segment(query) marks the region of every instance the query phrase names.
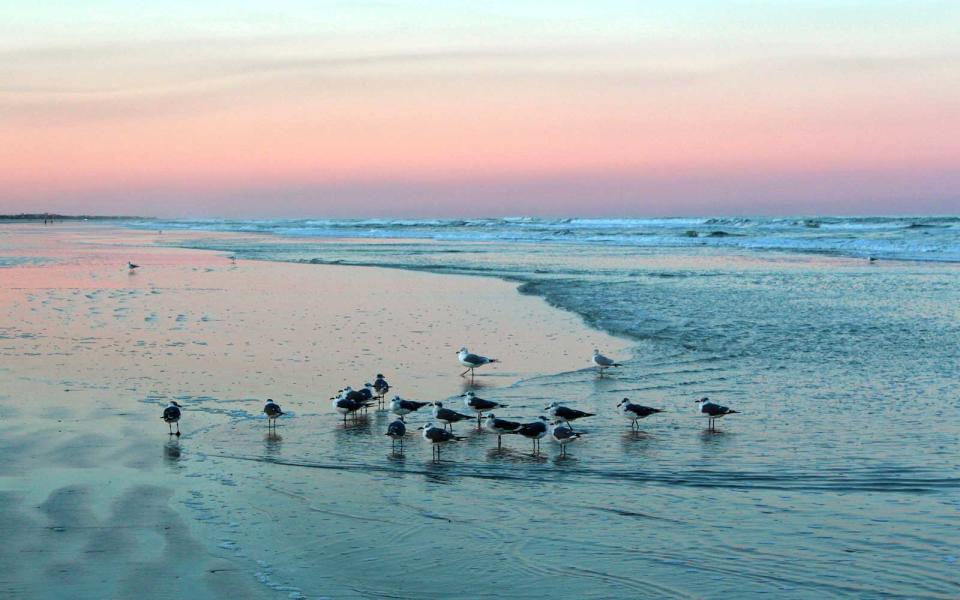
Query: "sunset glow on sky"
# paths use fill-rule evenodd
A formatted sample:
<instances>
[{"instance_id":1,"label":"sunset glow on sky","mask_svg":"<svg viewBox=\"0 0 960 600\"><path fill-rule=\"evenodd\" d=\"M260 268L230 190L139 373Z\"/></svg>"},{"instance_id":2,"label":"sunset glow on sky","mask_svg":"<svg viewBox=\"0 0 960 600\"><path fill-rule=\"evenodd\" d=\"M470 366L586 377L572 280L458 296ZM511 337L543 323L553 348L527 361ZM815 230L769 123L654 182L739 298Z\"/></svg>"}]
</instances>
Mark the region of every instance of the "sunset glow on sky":
<instances>
[{"instance_id":1,"label":"sunset glow on sky","mask_svg":"<svg viewBox=\"0 0 960 600\"><path fill-rule=\"evenodd\" d=\"M3 3L0 13L0 212L38 211L181 216L399 216L956 213L960 199L960 2L815 0L515 2L196 2L136 3L103 0L86 2Z\"/></svg>"}]
</instances>

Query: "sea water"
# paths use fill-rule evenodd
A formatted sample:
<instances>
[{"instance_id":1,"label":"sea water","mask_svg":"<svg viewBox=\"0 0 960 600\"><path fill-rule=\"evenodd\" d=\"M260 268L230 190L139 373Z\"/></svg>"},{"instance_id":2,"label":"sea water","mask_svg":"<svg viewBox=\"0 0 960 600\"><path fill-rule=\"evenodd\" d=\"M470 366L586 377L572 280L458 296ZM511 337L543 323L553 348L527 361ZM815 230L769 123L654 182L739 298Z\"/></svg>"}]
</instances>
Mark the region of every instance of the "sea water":
<instances>
[{"instance_id":1,"label":"sea water","mask_svg":"<svg viewBox=\"0 0 960 600\"><path fill-rule=\"evenodd\" d=\"M476 436L448 451L450 460L425 467L422 460L363 458L368 435L385 429L384 416L372 419L366 429L332 431L326 436L354 460L327 461L288 441L281 457L269 447L248 459L336 471L343 486L369 490L350 507L324 501L298 471L270 470L278 496L309 498L312 514L297 524L273 524L306 549L323 537L323 557L293 550L278 559L296 589L339 597L499 597L551 595L578 597L960 597L960 217L899 218L589 220L498 219L462 221L318 220L142 222L132 227L247 232L251 236L195 238L190 246L226 251L242 258L328 264L372 265L499 277L635 344L621 367L603 378L587 366L574 372L551 373L482 395L536 412L554 400L598 414L577 424L586 438L561 459L551 447L546 459L531 457L528 441L509 438L506 451L491 450L489 436ZM695 400L705 395L738 411L711 432L695 413ZM664 409L634 432L614 408L621 399Z\"/></svg>"}]
</instances>

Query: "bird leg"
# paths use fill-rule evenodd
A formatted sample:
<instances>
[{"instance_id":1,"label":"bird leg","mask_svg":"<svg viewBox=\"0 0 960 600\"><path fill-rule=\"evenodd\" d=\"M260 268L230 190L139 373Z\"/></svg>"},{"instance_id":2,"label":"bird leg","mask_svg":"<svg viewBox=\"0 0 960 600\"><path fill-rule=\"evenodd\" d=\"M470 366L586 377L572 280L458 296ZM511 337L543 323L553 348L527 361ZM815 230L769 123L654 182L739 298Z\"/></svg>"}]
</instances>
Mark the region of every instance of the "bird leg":
<instances>
[{"instance_id":1,"label":"bird leg","mask_svg":"<svg viewBox=\"0 0 960 600\"><path fill-rule=\"evenodd\" d=\"M498 448L499 450L502 446L502 435L498 434Z\"/></svg>"},{"instance_id":2,"label":"bird leg","mask_svg":"<svg viewBox=\"0 0 960 600\"><path fill-rule=\"evenodd\" d=\"M468 368L468 369L461 373L460 376L463 377L469 372L472 370Z\"/></svg>"}]
</instances>

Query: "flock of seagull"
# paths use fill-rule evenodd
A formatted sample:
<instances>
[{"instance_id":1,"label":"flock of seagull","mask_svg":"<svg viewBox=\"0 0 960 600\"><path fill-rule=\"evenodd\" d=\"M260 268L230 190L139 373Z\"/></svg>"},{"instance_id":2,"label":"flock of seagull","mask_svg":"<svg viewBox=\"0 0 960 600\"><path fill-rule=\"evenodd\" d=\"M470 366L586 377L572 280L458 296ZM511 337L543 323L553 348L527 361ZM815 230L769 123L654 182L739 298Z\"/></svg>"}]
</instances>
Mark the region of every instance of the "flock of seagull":
<instances>
[{"instance_id":1,"label":"flock of seagull","mask_svg":"<svg viewBox=\"0 0 960 600\"><path fill-rule=\"evenodd\" d=\"M560 445L560 456L565 456L567 445L580 439L583 434L574 430L572 422L596 415L554 402L543 408L551 417L539 416L535 421L524 423L497 418L493 411L506 408L506 404L480 398L472 390L461 395L465 409L473 414L466 414L444 406L442 402L420 402L395 396L388 404L386 397L391 388L384 375L378 373L373 384L367 382L360 390L347 386L331 399L333 409L342 416L345 425L349 416L355 420L373 406L387 410L398 417L388 427L385 435L391 438L393 453L403 453L403 444L408 431L405 417L430 405L433 420L418 428L425 440L431 444L433 459L439 461L441 447L445 444L465 439L453 433L454 424L475 419L478 431L485 429L498 437L498 449L502 447L503 435L518 435L531 441L534 456L540 453L540 440L549 435ZM628 397L616 404L620 414L630 421L631 429L640 430L639 421L664 410L630 402ZM704 398L697 400L699 414L708 418L708 431L715 431L716 419L738 412ZM498 361L494 359L470 353L466 347L458 350L458 360L466 370L460 376L473 375L475 369ZM162 418L168 425L170 435L180 436L179 422L182 415L182 406L175 401L171 401L163 411ZM277 419L284 414L279 405L268 398L262 412L267 416L268 428L275 428ZM622 366L594 349L592 360L602 378L605 369Z\"/></svg>"}]
</instances>

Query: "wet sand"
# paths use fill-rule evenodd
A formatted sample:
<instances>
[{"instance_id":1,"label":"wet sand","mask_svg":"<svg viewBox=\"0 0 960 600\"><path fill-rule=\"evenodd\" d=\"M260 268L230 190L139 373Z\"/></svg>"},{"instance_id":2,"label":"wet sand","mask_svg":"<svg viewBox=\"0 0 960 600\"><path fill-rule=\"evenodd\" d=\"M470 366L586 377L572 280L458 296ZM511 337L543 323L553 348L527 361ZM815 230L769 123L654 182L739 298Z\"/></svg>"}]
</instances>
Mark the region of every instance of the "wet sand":
<instances>
[{"instance_id":1,"label":"wet sand","mask_svg":"<svg viewBox=\"0 0 960 600\"><path fill-rule=\"evenodd\" d=\"M514 284L492 279L382 269L230 260L225 254L155 246L159 235L105 225L0 225L0 264L14 265L0 269L0 420L3 424L0 499L4 542L0 546L0 593L7 597L41 598L162 597L351 597L363 594L342 579L340 535L320 540L325 522L374 549L381 544L377 516L395 521L380 497L367 494L371 482L389 478L398 465L388 454L384 415L374 416L355 427L342 427L327 398L344 385L360 386L382 371L403 397L424 400L446 399L467 389L454 353L462 345L502 360L479 373L474 387L494 391L537 375L585 369L593 346L616 355L629 343L587 328L578 317L549 307L542 299L518 294ZM170 440L159 414L171 397L184 404L183 438ZM417 437L407 441L407 470L419 478L429 473L429 448ZM287 412L276 435L268 435L260 410L266 397L275 398ZM373 475L335 469L284 469L303 461L335 467L361 461ZM273 559L291 555L315 569L309 577L287 571ZM429 573L403 584L408 591L429 584ZM305 501L292 491L306 484L312 492ZM128 259L142 266L131 274L125 266ZM294 514L272 507L301 506Z\"/></svg>"}]
</instances>

